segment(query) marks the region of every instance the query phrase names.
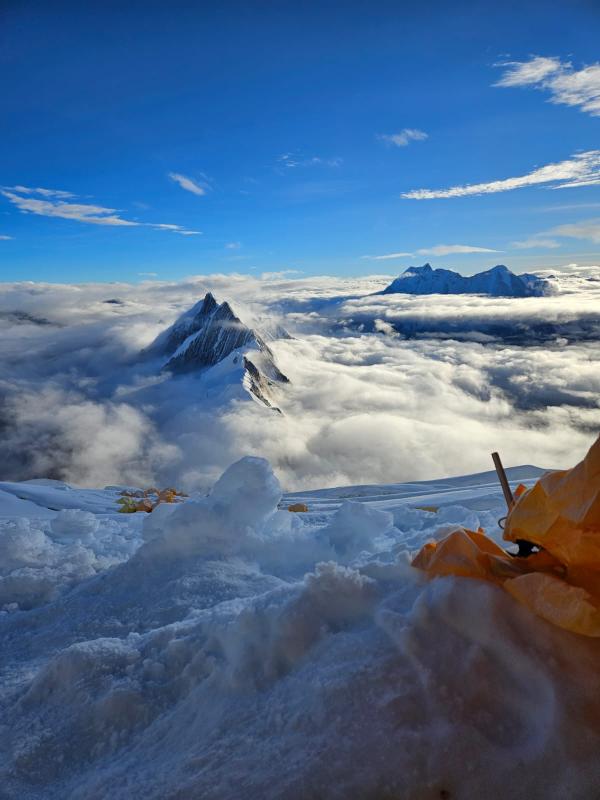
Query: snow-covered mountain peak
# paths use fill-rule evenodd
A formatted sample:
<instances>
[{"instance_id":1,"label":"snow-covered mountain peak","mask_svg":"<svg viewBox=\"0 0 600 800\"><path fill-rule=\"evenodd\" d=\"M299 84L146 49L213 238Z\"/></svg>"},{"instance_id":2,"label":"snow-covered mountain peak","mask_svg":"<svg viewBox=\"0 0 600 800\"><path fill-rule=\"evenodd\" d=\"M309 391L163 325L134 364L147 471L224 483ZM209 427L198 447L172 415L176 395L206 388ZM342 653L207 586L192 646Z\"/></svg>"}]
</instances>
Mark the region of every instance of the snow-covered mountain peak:
<instances>
[{"instance_id":1,"label":"snow-covered mountain peak","mask_svg":"<svg viewBox=\"0 0 600 800\"><path fill-rule=\"evenodd\" d=\"M269 407L274 406L268 390L276 383L287 383L288 379L277 367L274 356L261 334L248 326L237 316L229 302L225 301L219 303L209 291L204 298L183 314L168 328L159 335L145 353L163 359L162 369L175 374L202 372L217 366L223 372L224 366L234 370L240 370L239 382L253 397Z\"/></svg>"},{"instance_id":2,"label":"snow-covered mountain peak","mask_svg":"<svg viewBox=\"0 0 600 800\"><path fill-rule=\"evenodd\" d=\"M239 319L228 302L218 303L210 292L205 297L197 313L191 317L191 326L188 322L189 318L185 315L173 325L177 335L170 337L170 345L178 341L177 347L164 354L169 357L163 368L176 372L189 372L215 365L230 355L233 351L243 347L261 350L267 347L260 336ZM186 333L185 339L180 335Z\"/></svg>"},{"instance_id":3,"label":"snow-covered mountain peak","mask_svg":"<svg viewBox=\"0 0 600 800\"><path fill-rule=\"evenodd\" d=\"M420 267L410 267L383 290L382 294L404 293L420 295L429 294L481 294L498 297L517 297L542 296L550 293L550 286L547 281L533 274L517 275L504 265L500 264L472 276L464 276L452 270L444 269L434 269L427 263Z\"/></svg>"},{"instance_id":4,"label":"snow-covered mountain peak","mask_svg":"<svg viewBox=\"0 0 600 800\"><path fill-rule=\"evenodd\" d=\"M212 293L208 292L202 299L184 313L169 327L162 332L147 349L145 353L151 356L172 355L183 342L192 334L201 330L205 322L214 312L218 308L218 304Z\"/></svg>"},{"instance_id":5,"label":"snow-covered mountain peak","mask_svg":"<svg viewBox=\"0 0 600 800\"><path fill-rule=\"evenodd\" d=\"M402 274L427 274L433 272L432 266L428 262L420 267L410 267Z\"/></svg>"}]
</instances>

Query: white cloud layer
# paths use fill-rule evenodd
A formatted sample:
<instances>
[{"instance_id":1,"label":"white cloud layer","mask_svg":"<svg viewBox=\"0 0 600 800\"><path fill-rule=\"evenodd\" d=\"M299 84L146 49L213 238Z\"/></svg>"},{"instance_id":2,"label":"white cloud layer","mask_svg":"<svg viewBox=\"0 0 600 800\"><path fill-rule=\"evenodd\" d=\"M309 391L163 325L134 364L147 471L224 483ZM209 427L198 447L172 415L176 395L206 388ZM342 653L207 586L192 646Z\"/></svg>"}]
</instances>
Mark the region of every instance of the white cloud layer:
<instances>
[{"instance_id":1,"label":"white cloud layer","mask_svg":"<svg viewBox=\"0 0 600 800\"><path fill-rule=\"evenodd\" d=\"M373 296L389 282L389 277L294 279L281 273L259 279L238 275L199 276L180 283L146 281L141 284L62 286L25 283L0 285L0 416L4 423L1 478L50 475L85 484L173 482L191 489L208 485L224 466L245 453L269 457L286 487L418 479L490 469L489 452L500 447L506 465L533 462L545 467L567 465L581 456L600 425L599 313L600 271L573 271L561 281L561 292L552 297L515 300L464 296ZM139 362L139 351L208 289L231 302L242 319L259 328L281 323L295 338L271 342L280 367L292 380L276 397L284 415L276 415L250 401L233 401L211 410L201 384L177 380L165 386L160 405L141 401L140 389L160 380L156 372Z\"/></svg>"},{"instance_id":2,"label":"white cloud layer","mask_svg":"<svg viewBox=\"0 0 600 800\"><path fill-rule=\"evenodd\" d=\"M554 184L553 188L569 188L589 185L600 184L600 149L576 154L567 160L546 165L521 176L483 183L459 185L445 189L416 189L401 194L402 198L419 200L452 198L510 191L531 186Z\"/></svg>"},{"instance_id":3,"label":"white cloud layer","mask_svg":"<svg viewBox=\"0 0 600 800\"><path fill-rule=\"evenodd\" d=\"M405 147L412 141L423 141L428 139L428 134L425 132L418 129L409 128L405 128L398 132L393 134L380 134L376 137L387 144L399 147Z\"/></svg>"},{"instance_id":4,"label":"white cloud layer","mask_svg":"<svg viewBox=\"0 0 600 800\"><path fill-rule=\"evenodd\" d=\"M495 85L502 87L530 87L549 92L550 102L579 108L592 116L600 116L600 63L596 63L578 70L573 67L572 63L555 57L535 56L524 62L509 62L499 65L506 68L504 74Z\"/></svg>"}]
</instances>

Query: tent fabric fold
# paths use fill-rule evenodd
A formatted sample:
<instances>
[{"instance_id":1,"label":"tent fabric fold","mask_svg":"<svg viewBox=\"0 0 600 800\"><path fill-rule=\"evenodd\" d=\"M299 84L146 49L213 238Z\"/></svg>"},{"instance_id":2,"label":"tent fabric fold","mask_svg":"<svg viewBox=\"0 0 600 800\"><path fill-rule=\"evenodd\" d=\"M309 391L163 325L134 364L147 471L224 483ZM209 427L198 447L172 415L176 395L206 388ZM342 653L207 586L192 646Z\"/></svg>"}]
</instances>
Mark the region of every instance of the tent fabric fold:
<instances>
[{"instance_id":1,"label":"tent fabric fold","mask_svg":"<svg viewBox=\"0 0 600 800\"><path fill-rule=\"evenodd\" d=\"M521 493L507 516L504 537L508 541L525 540L538 546L540 550L527 557L516 557L507 553L480 529L476 532L463 529L456 530L440 541L425 544L411 563L431 576L449 575L488 580L502 586L511 596L538 616L553 624L577 634L600 638L600 437L592 446L582 462L571 469L551 472L542 476L531 489Z\"/></svg>"}]
</instances>

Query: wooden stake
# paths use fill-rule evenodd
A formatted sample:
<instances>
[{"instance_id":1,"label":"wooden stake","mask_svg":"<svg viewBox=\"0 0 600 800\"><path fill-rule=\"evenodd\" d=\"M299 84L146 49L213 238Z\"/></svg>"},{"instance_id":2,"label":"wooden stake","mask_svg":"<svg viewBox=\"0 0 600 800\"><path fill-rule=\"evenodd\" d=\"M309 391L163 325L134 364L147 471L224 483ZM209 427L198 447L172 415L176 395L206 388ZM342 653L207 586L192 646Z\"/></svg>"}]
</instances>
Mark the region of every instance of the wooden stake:
<instances>
[{"instance_id":1,"label":"wooden stake","mask_svg":"<svg viewBox=\"0 0 600 800\"><path fill-rule=\"evenodd\" d=\"M495 467L503 492L509 512L514 504L514 498L503 466L498 452L492 452L492 457Z\"/></svg>"}]
</instances>

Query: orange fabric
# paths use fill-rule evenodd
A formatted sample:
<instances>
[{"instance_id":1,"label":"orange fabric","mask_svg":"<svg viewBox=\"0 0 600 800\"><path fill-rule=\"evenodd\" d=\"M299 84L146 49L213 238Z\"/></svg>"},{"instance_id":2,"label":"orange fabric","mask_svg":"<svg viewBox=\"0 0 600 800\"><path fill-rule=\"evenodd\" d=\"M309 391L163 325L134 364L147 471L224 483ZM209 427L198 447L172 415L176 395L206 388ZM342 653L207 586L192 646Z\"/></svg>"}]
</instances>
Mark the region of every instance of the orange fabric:
<instances>
[{"instance_id":1,"label":"orange fabric","mask_svg":"<svg viewBox=\"0 0 600 800\"><path fill-rule=\"evenodd\" d=\"M572 585L561 579L547 574L533 572L507 581L503 586L512 596L539 616L558 626L579 634L600 637L600 606L585 589Z\"/></svg>"},{"instance_id":2,"label":"orange fabric","mask_svg":"<svg viewBox=\"0 0 600 800\"><path fill-rule=\"evenodd\" d=\"M482 533L461 529L453 532L438 543L427 543L413 561L413 566L423 569L435 575L457 575L465 577L493 578L490 562L491 555L506 557L504 551Z\"/></svg>"},{"instance_id":3,"label":"orange fabric","mask_svg":"<svg viewBox=\"0 0 600 800\"><path fill-rule=\"evenodd\" d=\"M538 545L554 555L563 563L570 566L578 565L600 570L600 437L590 449L584 460L570 470L552 472L542 476L531 490L521 496L507 518L504 536L507 540L525 539Z\"/></svg>"},{"instance_id":4,"label":"orange fabric","mask_svg":"<svg viewBox=\"0 0 600 800\"><path fill-rule=\"evenodd\" d=\"M527 488L524 484L520 483L519 483L517 487L515 489L513 493L515 500L519 499L527 490Z\"/></svg>"},{"instance_id":5,"label":"orange fabric","mask_svg":"<svg viewBox=\"0 0 600 800\"><path fill-rule=\"evenodd\" d=\"M431 575L451 575L489 580L501 585L517 600L539 616L558 626L582 635L600 637L600 437L594 444L582 462L571 469L545 474L530 491L518 488L516 502L507 518L504 536L508 541L526 540L544 549L525 558L510 556L480 531L456 530L440 542L426 544L413 560L413 566L425 570Z\"/></svg>"}]
</instances>

